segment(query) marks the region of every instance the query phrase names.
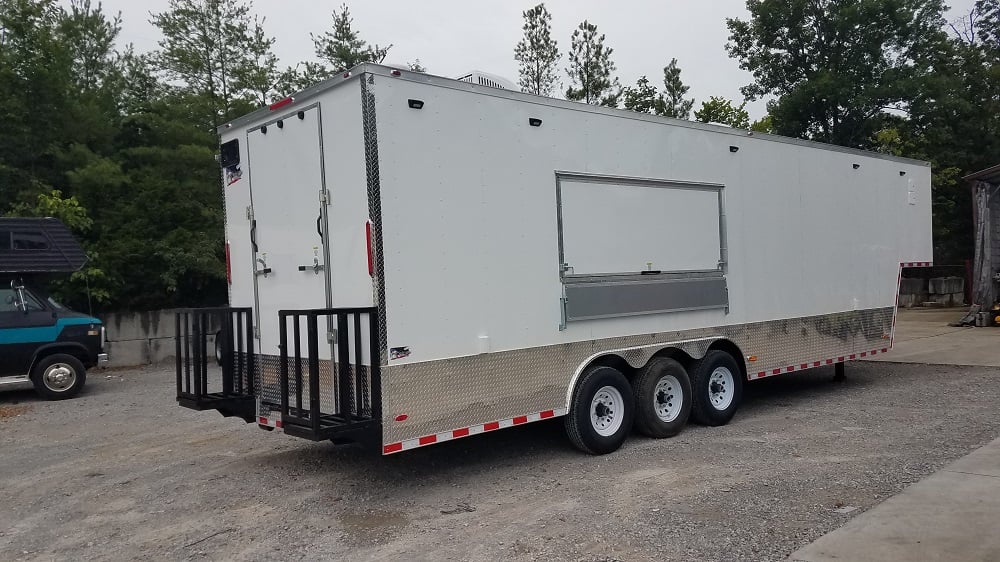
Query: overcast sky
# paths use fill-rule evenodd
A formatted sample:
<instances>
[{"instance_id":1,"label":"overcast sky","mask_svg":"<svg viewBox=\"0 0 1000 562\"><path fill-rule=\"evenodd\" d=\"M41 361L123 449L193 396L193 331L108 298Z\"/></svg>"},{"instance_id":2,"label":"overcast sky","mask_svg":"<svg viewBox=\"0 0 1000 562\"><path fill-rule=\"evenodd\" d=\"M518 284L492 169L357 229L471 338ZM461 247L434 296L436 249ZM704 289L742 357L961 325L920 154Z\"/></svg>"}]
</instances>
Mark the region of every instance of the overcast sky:
<instances>
[{"instance_id":1,"label":"overcast sky","mask_svg":"<svg viewBox=\"0 0 1000 562\"><path fill-rule=\"evenodd\" d=\"M678 59L684 82L692 88L689 93L699 104L713 94L741 101L739 89L751 79L727 54L724 47L728 34L725 22L727 17L747 18L744 0L619 0L614 2L591 0L547 0L546 5L553 15L552 30L564 55L560 65L564 69L572 31L584 18L597 25L613 52L613 59L622 85L633 84L640 75L647 75L655 85L662 81L662 69L674 56ZM535 4L536 0L521 2L494 0L424 0L420 2L393 0L366 0L349 2L355 28L368 43L394 44L385 62L402 64L419 58L431 73L455 78L473 69L488 72L517 81L517 66L512 52L522 33L522 12ZM321 33L331 26L331 11L341 3L315 0L257 0L252 9L264 18L267 33L276 38L275 52L284 66L315 58L309 33ZM157 29L148 23L150 12L165 11L168 0L102 0L107 13L121 12L123 19L122 42L133 43L140 52L154 50L160 37ZM949 21L970 10L975 0L950 0ZM753 119L765 113L762 102L749 105Z\"/></svg>"}]
</instances>

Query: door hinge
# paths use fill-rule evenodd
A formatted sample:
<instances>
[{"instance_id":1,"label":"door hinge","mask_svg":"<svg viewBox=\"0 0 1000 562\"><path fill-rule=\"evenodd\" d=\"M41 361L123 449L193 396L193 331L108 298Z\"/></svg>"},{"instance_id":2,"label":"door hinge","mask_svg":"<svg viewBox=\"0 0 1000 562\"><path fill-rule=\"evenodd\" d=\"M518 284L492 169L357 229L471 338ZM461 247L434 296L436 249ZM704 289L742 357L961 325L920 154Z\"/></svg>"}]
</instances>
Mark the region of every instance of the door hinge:
<instances>
[{"instance_id":1,"label":"door hinge","mask_svg":"<svg viewBox=\"0 0 1000 562\"><path fill-rule=\"evenodd\" d=\"M255 340L256 339L260 339L260 330L258 326L254 326L253 331Z\"/></svg>"},{"instance_id":2,"label":"door hinge","mask_svg":"<svg viewBox=\"0 0 1000 562\"><path fill-rule=\"evenodd\" d=\"M330 199L328 190L321 190L319 196L320 202L323 204L329 204L329 199Z\"/></svg>"},{"instance_id":3,"label":"door hinge","mask_svg":"<svg viewBox=\"0 0 1000 562\"><path fill-rule=\"evenodd\" d=\"M252 220L253 218L253 213L252 206L247 206L246 209L246 216L247 220Z\"/></svg>"}]
</instances>

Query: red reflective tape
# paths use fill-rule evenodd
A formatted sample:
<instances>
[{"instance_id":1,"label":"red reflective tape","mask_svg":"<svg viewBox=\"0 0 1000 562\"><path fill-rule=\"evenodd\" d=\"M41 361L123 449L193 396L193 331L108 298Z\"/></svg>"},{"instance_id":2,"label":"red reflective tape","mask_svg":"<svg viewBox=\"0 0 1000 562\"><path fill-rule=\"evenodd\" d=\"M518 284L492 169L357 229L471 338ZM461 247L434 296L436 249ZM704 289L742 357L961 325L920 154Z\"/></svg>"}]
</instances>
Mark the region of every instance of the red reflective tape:
<instances>
[{"instance_id":1,"label":"red reflective tape","mask_svg":"<svg viewBox=\"0 0 1000 562\"><path fill-rule=\"evenodd\" d=\"M762 372L764 371L757 373L758 378L762 378L766 376L766 372Z\"/></svg>"},{"instance_id":2,"label":"red reflective tape","mask_svg":"<svg viewBox=\"0 0 1000 562\"><path fill-rule=\"evenodd\" d=\"M793 372L795 369L795 367L791 366L789 366L785 368L786 370L786 372Z\"/></svg>"},{"instance_id":3,"label":"red reflective tape","mask_svg":"<svg viewBox=\"0 0 1000 562\"><path fill-rule=\"evenodd\" d=\"M454 438L458 438L467 436L471 433L469 428L461 428L459 429L453 430L452 434Z\"/></svg>"},{"instance_id":4,"label":"red reflective tape","mask_svg":"<svg viewBox=\"0 0 1000 562\"><path fill-rule=\"evenodd\" d=\"M849 357L849 359L853 360L857 358L856 354L851 354Z\"/></svg>"},{"instance_id":5,"label":"red reflective tape","mask_svg":"<svg viewBox=\"0 0 1000 562\"><path fill-rule=\"evenodd\" d=\"M778 369L774 369L772 370L772 374L776 375L781 373L781 369L779 367Z\"/></svg>"},{"instance_id":6,"label":"red reflective tape","mask_svg":"<svg viewBox=\"0 0 1000 562\"><path fill-rule=\"evenodd\" d=\"M815 361L813 364L814 367L817 367L821 365L821 361Z\"/></svg>"},{"instance_id":7,"label":"red reflective tape","mask_svg":"<svg viewBox=\"0 0 1000 562\"><path fill-rule=\"evenodd\" d=\"M402 442L401 442L391 444L383 446L383 453L388 454L400 451L402 450L403 446Z\"/></svg>"},{"instance_id":8,"label":"red reflective tape","mask_svg":"<svg viewBox=\"0 0 1000 562\"><path fill-rule=\"evenodd\" d=\"M516 425L523 424L528 422L528 420L527 416L519 416L512 419L514 425Z\"/></svg>"},{"instance_id":9,"label":"red reflective tape","mask_svg":"<svg viewBox=\"0 0 1000 562\"><path fill-rule=\"evenodd\" d=\"M810 366L806 363L804 363L800 365L800 369L802 369L803 370L808 368Z\"/></svg>"},{"instance_id":10,"label":"red reflective tape","mask_svg":"<svg viewBox=\"0 0 1000 562\"><path fill-rule=\"evenodd\" d=\"M887 353L888 352L888 348L883 348L881 351L884 353Z\"/></svg>"},{"instance_id":11,"label":"red reflective tape","mask_svg":"<svg viewBox=\"0 0 1000 562\"><path fill-rule=\"evenodd\" d=\"M866 352L862 352L860 355L860 357L864 358L865 357L869 354Z\"/></svg>"},{"instance_id":12,"label":"red reflective tape","mask_svg":"<svg viewBox=\"0 0 1000 562\"><path fill-rule=\"evenodd\" d=\"M295 99L291 97L287 97L283 99L270 105L269 106L269 110L273 111L291 104Z\"/></svg>"},{"instance_id":13,"label":"red reflective tape","mask_svg":"<svg viewBox=\"0 0 1000 562\"><path fill-rule=\"evenodd\" d=\"M499 421L493 421L495 422L491 422L484 424L483 429L484 427L484 431L491 431L499 429L500 426Z\"/></svg>"},{"instance_id":14,"label":"red reflective tape","mask_svg":"<svg viewBox=\"0 0 1000 562\"><path fill-rule=\"evenodd\" d=\"M259 417L259 423L262 424L267 425L268 421L267 418L263 417Z\"/></svg>"},{"instance_id":15,"label":"red reflective tape","mask_svg":"<svg viewBox=\"0 0 1000 562\"><path fill-rule=\"evenodd\" d=\"M549 411L544 411L539 414L541 419L545 419L549 418L554 417L554 411L552 410L547 410Z\"/></svg>"},{"instance_id":16,"label":"red reflective tape","mask_svg":"<svg viewBox=\"0 0 1000 562\"><path fill-rule=\"evenodd\" d=\"M832 359L826 359L826 361L825 361L827 365L830 365L834 363L834 360Z\"/></svg>"},{"instance_id":17,"label":"red reflective tape","mask_svg":"<svg viewBox=\"0 0 1000 562\"><path fill-rule=\"evenodd\" d=\"M275 427L278 428L283 428L283 422L279 420L278 420L276 421L275 422Z\"/></svg>"},{"instance_id":18,"label":"red reflective tape","mask_svg":"<svg viewBox=\"0 0 1000 562\"><path fill-rule=\"evenodd\" d=\"M424 436L419 438L418 442L420 446L436 443L437 441L437 435L430 435L428 436Z\"/></svg>"},{"instance_id":19,"label":"red reflective tape","mask_svg":"<svg viewBox=\"0 0 1000 562\"><path fill-rule=\"evenodd\" d=\"M841 356L837 358L837 362L844 362L845 358L842 356Z\"/></svg>"}]
</instances>

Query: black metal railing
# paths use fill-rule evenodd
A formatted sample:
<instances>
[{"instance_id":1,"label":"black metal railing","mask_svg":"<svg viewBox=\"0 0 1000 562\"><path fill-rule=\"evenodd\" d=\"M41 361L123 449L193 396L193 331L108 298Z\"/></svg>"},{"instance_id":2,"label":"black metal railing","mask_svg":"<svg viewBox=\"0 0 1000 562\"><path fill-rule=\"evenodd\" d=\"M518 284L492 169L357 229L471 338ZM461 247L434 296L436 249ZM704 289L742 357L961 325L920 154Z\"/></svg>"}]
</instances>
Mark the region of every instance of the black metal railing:
<instances>
[{"instance_id":1,"label":"black metal railing","mask_svg":"<svg viewBox=\"0 0 1000 562\"><path fill-rule=\"evenodd\" d=\"M279 311L280 358L279 363L282 425L286 433L315 440L333 439L357 432L378 428L381 420L381 390L378 316L374 307L304 310Z\"/></svg>"},{"instance_id":2,"label":"black metal railing","mask_svg":"<svg viewBox=\"0 0 1000 562\"><path fill-rule=\"evenodd\" d=\"M254 335L251 308L221 308L186 309L177 311L175 339L177 400L180 405L197 410L216 409L225 416L238 416L249 422L256 420Z\"/></svg>"}]
</instances>

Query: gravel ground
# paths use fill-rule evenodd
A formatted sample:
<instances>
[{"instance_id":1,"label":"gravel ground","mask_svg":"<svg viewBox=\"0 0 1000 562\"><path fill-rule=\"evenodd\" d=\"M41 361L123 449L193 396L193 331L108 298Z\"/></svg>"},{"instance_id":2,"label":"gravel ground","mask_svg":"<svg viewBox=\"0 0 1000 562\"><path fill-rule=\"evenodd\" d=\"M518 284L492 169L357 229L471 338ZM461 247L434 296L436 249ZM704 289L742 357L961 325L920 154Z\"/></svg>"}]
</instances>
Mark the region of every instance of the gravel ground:
<instances>
[{"instance_id":1,"label":"gravel ground","mask_svg":"<svg viewBox=\"0 0 1000 562\"><path fill-rule=\"evenodd\" d=\"M173 372L165 368L93 373L82 396L63 403L42 402L29 392L0 393L0 560L238 559L247 560L403 559L412 560L778 560L949 462L1000 435L1000 369L870 363L849 364L847 383L831 383L832 367L751 383L743 408L729 427L690 427L677 438L659 442L634 435L619 452L602 457L584 456L570 447L558 419L425 448L385 458L355 447L306 442L207 412L193 412L174 405Z\"/></svg>"}]
</instances>

